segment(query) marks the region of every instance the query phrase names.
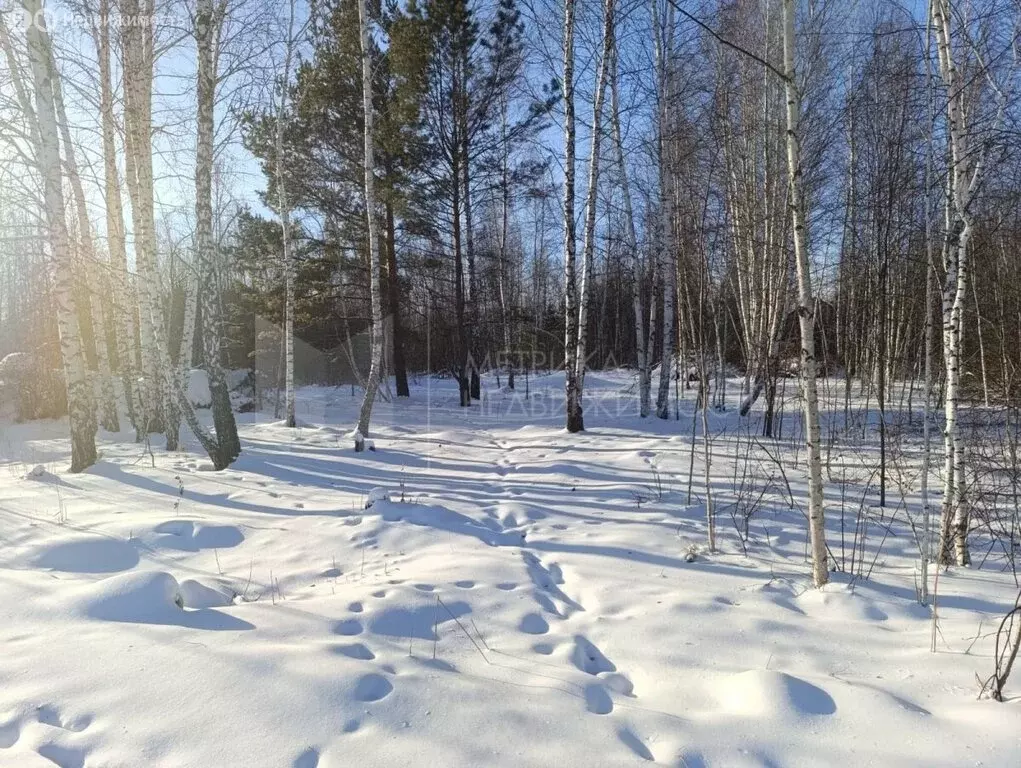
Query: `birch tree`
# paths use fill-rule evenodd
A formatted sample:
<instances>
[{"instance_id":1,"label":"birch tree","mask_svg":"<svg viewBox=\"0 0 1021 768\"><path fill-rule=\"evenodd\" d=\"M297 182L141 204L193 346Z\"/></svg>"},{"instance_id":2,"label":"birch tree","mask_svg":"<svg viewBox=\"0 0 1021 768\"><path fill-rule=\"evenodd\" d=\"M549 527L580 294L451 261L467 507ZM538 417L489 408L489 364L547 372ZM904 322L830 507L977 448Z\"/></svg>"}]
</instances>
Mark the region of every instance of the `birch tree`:
<instances>
[{"instance_id":1,"label":"birch tree","mask_svg":"<svg viewBox=\"0 0 1021 768\"><path fill-rule=\"evenodd\" d=\"M38 126L36 156L43 182L54 298L67 393L72 455L71 472L81 472L96 462L95 436L96 427L93 397L87 371L74 294L74 278L64 200L59 146L58 125L54 99L54 77L52 48L39 0L24 0L24 7L35 23L28 25L27 34L35 97L35 112Z\"/></svg>"},{"instance_id":2,"label":"birch tree","mask_svg":"<svg viewBox=\"0 0 1021 768\"><path fill-rule=\"evenodd\" d=\"M127 263L122 193L117 161L117 148L116 141L117 125L114 110L114 89L111 71L110 0L100 0L98 7L98 19L92 17L92 36L97 50L100 93L100 108L103 158L106 232L112 279L114 316L117 324L117 356L124 396L130 419L136 430L136 439L140 439L144 427L142 417L143 407L139 400L135 359L135 330L133 293Z\"/></svg>"},{"instance_id":3,"label":"birch tree","mask_svg":"<svg viewBox=\"0 0 1021 768\"><path fill-rule=\"evenodd\" d=\"M205 431L194 422L189 422L210 456L216 469L223 469L231 464L241 451L222 358L222 330L219 268L213 233L212 179L215 93L217 80L214 44L222 22L223 4L215 12L212 0L198 0L196 5L195 32L197 47L197 131L195 177L196 200L195 204L196 216L195 248L201 281L202 339L210 390L215 439L200 433ZM191 352L190 340L194 324L194 296L186 304L192 311L185 311L185 328L181 359L189 359Z\"/></svg>"},{"instance_id":4,"label":"birch tree","mask_svg":"<svg viewBox=\"0 0 1021 768\"><path fill-rule=\"evenodd\" d=\"M944 457L941 523L940 562L950 562L951 537L956 564L969 565L968 532L970 523L967 505L963 502L964 450L958 419L962 357L962 326L970 272L969 247L974 231L976 196L983 178L991 137L1002 121L1006 98L993 81L991 71L980 60L978 76L969 77L959 70L957 53L954 47L954 25L963 23L951 0L932 0L930 4L931 20L935 35L938 67L946 93L946 123L949 136L949 156L946 229L943 251L945 275L942 292L943 344L946 384L944 408ZM969 92L986 81L997 94L999 104L993 126L982 137L968 118L979 110L969 100ZM959 37L969 38L961 29Z\"/></svg>"},{"instance_id":5,"label":"birch tree","mask_svg":"<svg viewBox=\"0 0 1021 768\"><path fill-rule=\"evenodd\" d=\"M658 171L658 206L655 236L656 257L662 281L662 304L661 333L662 351L656 407L656 416L661 419L669 419L669 395L674 361L675 317L675 306L677 291L677 264L672 235L673 230L671 218L673 198L670 187L671 173L668 167L671 161L669 128L671 102L671 66L669 58L673 50L674 15L672 4L666 3L662 5L652 0L656 88L656 148Z\"/></svg>"},{"instance_id":6,"label":"birch tree","mask_svg":"<svg viewBox=\"0 0 1021 768\"><path fill-rule=\"evenodd\" d=\"M744 398L739 412L744 416L765 391L764 435L772 436L780 335L787 308L789 279L789 218L783 214L788 194L782 112L784 101L783 85L772 73L746 57L729 52L721 57L718 76L718 114L726 179L725 194L733 262L730 279L743 346L745 365ZM742 30L749 36L761 37L762 51L767 57L781 45L781 25L773 3L764 3L760 20L758 5L746 9L749 18L738 21L734 31Z\"/></svg>"},{"instance_id":7,"label":"birch tree","mask_svg":"<svg viewBox=\"0 0 1021 768\"><path fill-rule=\"evenodd\" d=\"M376 209L374 148L373 130L372 65L369 37L369 19L366 8L366 0L357 0L359 18L361 46L364 135L364 189L369 257L369 278L372 321L371 357L370 368L359 416L356 435L356 450L362 446L359 438L368 437L373 405L381 375L384 334L380 285L380 267Z\"/></svg>"},{"instance_id":8,"label":"birch tree","mask_svg":"<svg viewBox=\"0 0 1021 768\"><path fill-rule=\"evenodd\" d=\"M563 63L564 134L564 189L563 208L564 234L565 352L564 367L565 371L566 425L568 432L575 433L584 430L579 384L577 374L578 302L576 268L575 179L576 145L575 90L574 74L575 60L574 44L575 0L564 0Z\"/></svg>"},{"instance_id":9,"label":"birch tree","mask_svg":"<svg viewBox=\"0 0 1021 768\"><path fill-rule=\"evenodd\" d=\"M575 360L576 368L574 376L579 432L583 427L583 412L582 401L587 360L588 313L596 233L596 210L600 171L600 151L602 135L602 111L614 42L614 22L615 0L604 0L603 11L602 47L593 102L593 114L588 175L588 186L585 207L581 285L578 300L578 312Z\"/></svg>"},{"instance_id":10,"label":"birch tree","mask_svg":"<svg viewBox=\"0 0 1021 768\"><path fill-rule=\"evenodd\" d=\"M168 450L176 450L178 437L173 415L175 410L173 374L165 338L157 273L152 156L152 128L151 105L154 60L153 35L150 25L141 23L142 17L152 18L151 0L120 0L120 16L128 21L121 30L124 101L125 168L130 199L136 269L138 282L143 395L139 398L144 411L141 415L144 434L158 429L166 432Z\"/></svg>"},{"instance_id":11,"label":"birch tree","mask_svg":"<svg viewBox=\"0 0 1021 768\"><path fill-rule=\"evenodd\" d=\"M277 190L283 252L283 268L285 287L284 314L285 426L293 428L297 426L295 414L294 348L294 321L295 303L294 290L295 268L291 236L290 203L287 192L284 155L284 117L286 113L294 45L295 0L290 0L283 70L281 74L280 94L277 108L274 146Z\"/></svg>"},{"instance_id":12,"label":"birch tree","mask_svg":"<svg viewBox=\"0 0 1021 768\"><path fill-rule=\"evenodd\" d=\"M71 188L77 224L77 238L79 247L78 270L86 285L93 339L97 362L98 386L99 411L102 425L107 431L116 432L120 429L110 367L110 358L107 347L108 335L105 328L101 306L101 279L102 267L94 242L84 187L79 173L74 142L71 135L58 68L50 45L49 69L54 74L53 81L54 106L63 148L63 163Z\"/></svg>"},{"instance_id":13,"label":"birch tree","mask_svg":"<svg viewBox=\"0 0 1021 768\"><path fill-rule=\"evenodd\" d=\"M815 299L812 287L811 266L808 251L807 214L804 197L800 134L802 109L796 65L795 0L783 0L783 27L784 73L786 98L787 152L789 183L789 201L794 237L794 249L798 286L798 316L801 340L800 374L803 391L803 426L808 454L809 486L808 518L812 557L813 582L817 588L829 582L826 550L821 451L821 435L816 376L815 341Z\"/></svg>"}]
</instances>

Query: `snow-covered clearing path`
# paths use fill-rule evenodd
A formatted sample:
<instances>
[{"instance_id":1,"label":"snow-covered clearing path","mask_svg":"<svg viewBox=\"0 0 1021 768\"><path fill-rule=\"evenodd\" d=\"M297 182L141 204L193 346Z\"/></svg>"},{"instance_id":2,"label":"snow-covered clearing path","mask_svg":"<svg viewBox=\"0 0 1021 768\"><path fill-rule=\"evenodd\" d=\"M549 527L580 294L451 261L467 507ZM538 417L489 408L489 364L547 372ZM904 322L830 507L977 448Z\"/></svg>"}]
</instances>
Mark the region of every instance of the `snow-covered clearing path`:
<instances>
[{"instance_id":1,"label":"snow-covered clearing path","mask_svg":"<svg viewBox=\"0 0 1021 768\"><path fill-rule=\"evenodd\" d=\"M930 614L914 602L914 541L903 517L886 516L865 544L865 580L838 573L822 592L808 589L804 516L786 502L786 483L803 496L803 477L751 487L736 459L747 454L751 431L731 415L719 418L713 470L722 552L685 557L705 540L701 449L691 458L691 422L643 422L627 412L629 377L625 374L590 375L589 433L571 437L560 429L559 379L540 379L530 398L498 394L466 415L451 404L453 389L443 381L416 390L410 403L379 406L374 452L353 453L347 437L359 400L333 390L305 390L298 417L310 425L293 431L254 418L242 428L245 453L232 469L211 474L195 453L145 455L126 435L106 437L101 463L84 475L65 474L68 453L63 424L5 425L0 442L0 765L121 766L603 766L655 764L674 766L1016 766L1021 759L1018 705L975 701L975 675L990 672L991 623L1012 600L1013 579L993 570L951 571L940 580L941 652L930 654ZM733 521L755 501L745 553ZM840 556L840 518L830 511L830 547ZM686 484L694 460L692 504ZM25 478L36 464L48 471Z\"/></svg>"}]
</instances>

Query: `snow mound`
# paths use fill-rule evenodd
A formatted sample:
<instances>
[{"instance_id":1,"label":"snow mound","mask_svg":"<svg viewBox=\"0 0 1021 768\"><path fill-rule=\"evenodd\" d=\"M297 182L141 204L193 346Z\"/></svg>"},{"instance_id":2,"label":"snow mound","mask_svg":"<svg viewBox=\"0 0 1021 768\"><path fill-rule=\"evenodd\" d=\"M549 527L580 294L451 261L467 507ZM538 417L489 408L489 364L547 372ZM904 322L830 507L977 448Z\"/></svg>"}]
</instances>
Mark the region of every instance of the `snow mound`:
<instances>
[{"instance_id":1,"label":"snow mound","mask_svg":"<svg viewBox=\"0 0 1021 768\"><path fill-rule=\"evenodd\" d=\"M152 529L155 535L154 545L187 551L197 551L201 549L222 549L236 547L244 541L244 533L235 525L215 525L187 519L172 519L158 524Z\"/></svg>"},{"instance_id":2,"label":"snow mound","mask_svg":"<svg viewBox=\"0 0 1021 768\"><path fill-rule=\"evenodd\" d=\"M723 678L719 683L715 692L722 708L729 714L748 717L765 718L771 717L785 719L816 715L830 715L836 712L836 703L825 690L800 678L780 672L767 670L750 670Z\"/></svg>"},{"instance_id":3,"label":"snow mound","mask_svg":"<svg viewBox=\"0 0 1021 768\"><path fill-rule=\"evenodd\" d=\"M376 503L382 501L390 501L390 495L388 491L379 487L377 487L370 490L366 498L364 509L369 509Z\"/></svg>"},{"instance_id":4,"label":"snow mound","mask_svg":"<svg viewBox=\"0 0 1021 768\"><path fill-rule=\"evenodd\" d=\"M250 623L202 606L196 606L197 610L186 610L189 598L197 603L210 602L213 589L195 582L183 589L174 576L164 571L127 572L102 580L84 588L75 600L74 611L92 619L105 621L161 625L172 625L208 630L238 630L255 628Z\"/></svg>"},{"instance_id":5,"label":"snow mound","mask_svg":"<svg viewBox=\"0 0 1021 768\"><path fill-rule=\"evenodd\" d=\"M187 397L192 406L198 408L207 408L211 407L211 393L208 375L206 371L202 369L191 369L188 374L187 387L186 391Z\"/></svg>"},{"instance_id":6,"label":"snow mound","mask_svg":"<svg viewBox=\"0 0 1021 768\"><path fill-rule=\"evenodd\" d=\"M26 479L43 479L49 474L44 466L40 464L41 465L36 465L25 475Z\"/></svg>"},{"instance_id":7,"label":"snow mound","mask_svg":"<svg viewBox=\"0 0 1021 768\"><path fill-rule=\"evenodd\" d=\"M504 529L516 528L529 522L546 518L545 513L538 509L516 501L500 500L495 511L496 518Z\"/></svg>"},{"instance_id":8,"label":"snow mound","mask_svg":"<svg viewBox=\"0 0 1021 768\"><path fill-rule=\"evenodd\" d=\"M831 582L818 589L808 590L796 598L795 602L806 614L820 618L841 621L886 621L889 617L888 613L882 609L866 596L853 590L849 585Z\"/></svg>"},{"instance_id":9,"label":"snow mound","mask_svg":"<svg viewBox=\"0 0 1021 768\"><path fill-rule=\"evenodd\" d=\"M84 600L84 613L91 618L115 621L154 623L174 623L165 619L183 610L184 600L178 582L171 574L160 571L136 572L111 577L100 581L91 587L91 595Z\"/></svg>"}]
</instances>

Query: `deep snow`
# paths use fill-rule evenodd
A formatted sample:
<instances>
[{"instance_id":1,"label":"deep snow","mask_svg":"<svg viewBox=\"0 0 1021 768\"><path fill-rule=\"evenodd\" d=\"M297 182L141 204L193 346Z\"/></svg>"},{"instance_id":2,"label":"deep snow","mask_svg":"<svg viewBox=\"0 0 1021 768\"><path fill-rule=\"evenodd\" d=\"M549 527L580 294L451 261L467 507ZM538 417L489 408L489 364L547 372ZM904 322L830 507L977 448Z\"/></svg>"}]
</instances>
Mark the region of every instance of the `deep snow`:
<instances>
[{"instance_id":1,"label":"deep snow","mask_svg":"<svg viewBox=\"0 0 1021 768\"><path fill-rule=\"evenodd\" d=\"M587 376L587 433L568 436L561 427L561 377L532 378L529 397L500 391L490 379L484 405L459 410L452 382L429 378L416 383L410 402L379 404L374 421L375 452L354 453L348 435L361 399L346 389L301 391L298 430L287 430L264 415L242 415L243 456L232 469L213 474L198 452L149 455L126 434L104 436L101 461L86 474L69 475L66 426L58 422L0 425L0 765L121 766L626 766L1016 766L1021 764L1021 712L1017 704L976 701L976 677L991 673L992 623L1013 601L1015 582L998 568L951 571L940 576L938 653L930 653L930 613L915 602L916 546L903 511L882 514L866 547L867 580L836 572L825 590L810 590L803 513L789 505L805 497L793 426L778 444L756 442L757 425L732 413L711 416L720 553L706 553L701 439L692 460L690 401L680 422L641 421L633 413L633 375L623 372ZM840 554L839 490L828 488L830 547ZM830 454L830 477L867 460L866 452ZM745 554L731 517L754 504ZM768 457L780 452L789 459L783 479ZM908 488L904 499L917 513L917 494Z\"/></svg>"}]
</instances>

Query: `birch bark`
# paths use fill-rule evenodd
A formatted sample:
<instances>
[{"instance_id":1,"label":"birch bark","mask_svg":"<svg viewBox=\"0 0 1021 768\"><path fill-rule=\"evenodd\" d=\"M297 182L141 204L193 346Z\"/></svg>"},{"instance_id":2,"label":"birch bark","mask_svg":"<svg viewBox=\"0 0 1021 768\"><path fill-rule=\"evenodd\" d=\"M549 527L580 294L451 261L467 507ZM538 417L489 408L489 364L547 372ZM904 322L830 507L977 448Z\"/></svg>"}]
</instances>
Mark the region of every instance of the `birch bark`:
<instances>
[{"instance_id":1,"label":"birch bark","mask_svg":"<svg viewBox=\"0 0 1021 768\"><path fill-rule=\"evenodd\" d=\"M672 196L670 188L670 170L668 166L671 161L670 142L670 110L669 106L671 73L668 61L672 47L673 21L673 7L667 4L665 15L654 0L653 5L657 91L657 148L659 207L656 224L657 260L661 263L663 313L661 322L662 350L656 408L656 416L661 419L669 419L669 389L674 356L676 283L676 256L672 235Z\"/></svg>"},{"instance_id":2,"label":"birch bark","mask_svg":"<svg viewBox=\"0 0 1021 768\"><path fill-rule=\"evenodd\" d=\"M588 308L594 258L597 195L600 170L600 151L602 135L602 114L611 56L614 44L614 18L615 0L604 0L603 43L593 103L593 118L590 150L583 244L583 254L581 284L579 293L577 334L575 362L576 366L575 377L577 393L577 408L580 417L583 411L582 403L587 362Z\"/></svg>"},{"instance_id":3,"label":"birch bark","mask_svg":"<svg viewBox=\"0 0 1021 768\"><path fill-rule=\"evenodd\" d=\"M35 108L38 126L36 154L43 180L54 299L67 394L72 455L71 472L81 472L96 462L95 436L96 426L92 393L88 377L75 304L73 267L66 224L59 147L58 128L55 110L51 45L41 11L41 0L25 0L24 8L37 22L28 26L27 34L35 97Z\"/></svg>"},{"instance_id":4,"label":"birch bark","mask_svg":"<svg viewBox=\"0 0 1021 768\"><path fill-rule=\"evenodd\" d=\"M575 64L574 41L575 0L564 0L563 76L565 165L564 170L564 195L563 208L565 239L564 256L565 304L565 361L566 429L573 434L584 430L580 396L576 376L577 366L576 362L578 329L576 261L575 187L576 137L574 91L574 68Z\"/></svg>"},{"instance_id":5,"label":"birch bark","mask_svg":"<svg viewBox=\"0 0 1021 768\"><path fill-rule=\"evenodd\" d=\"M212 181L215 91L217 78L214 46L222 20L220 13L214 11L212 0L197 0L195 28L197 47L197 129L195 183L196 187L196 248L198 272L201 278L202 339L210 390L215 439L207 441L216 448L210 456L216 470L226 468L237 458L241 450L222 358L222 329L220 283L212 220ZM191 345L181 350L182 359L191 356ZM192 306L191 329L194 329L194 296ZM185 338L190 341L191 334L186 327Z\"/></svg>"},{"instance_id":6,"label":"birch bark","mask_svg":"<svg viewBox=\"0 0 1021 768\"><path fill-rule=\"evenodd\" d=\"M814 331L815 307L808 250L807 223L802 185L803 181L800 142L801 99L797 80L795 26L795 0L783 0L784 58L785 88L787 100L786 114L790 212L794 231L794 246L799 294L798 314L801 338L801 379L804 397L804 426L809 468L809 519L813 580L816 588L828 583L827 553L826 549L820 438L821 434L818 405Z\"/></svg>"},{"instance_id":7,"label":"birch bark","mask_svg":"<svg viewBox=\"0 0 1021 768\"><path fill-rule=\"evenodd\" d=\"M356 433L362 437L368 437L373 404L380 379L380 371L382 364L384 334L380 285L379 250L376 209L373 121L371 50L369 46L369 20L366 8L366 0L358 0L361 48L363 108L364 122L364 187L368 237L370 298L372 318L371 362ZM356 435L356 448L359 443Z\"/></svg>"}]
</instances>

